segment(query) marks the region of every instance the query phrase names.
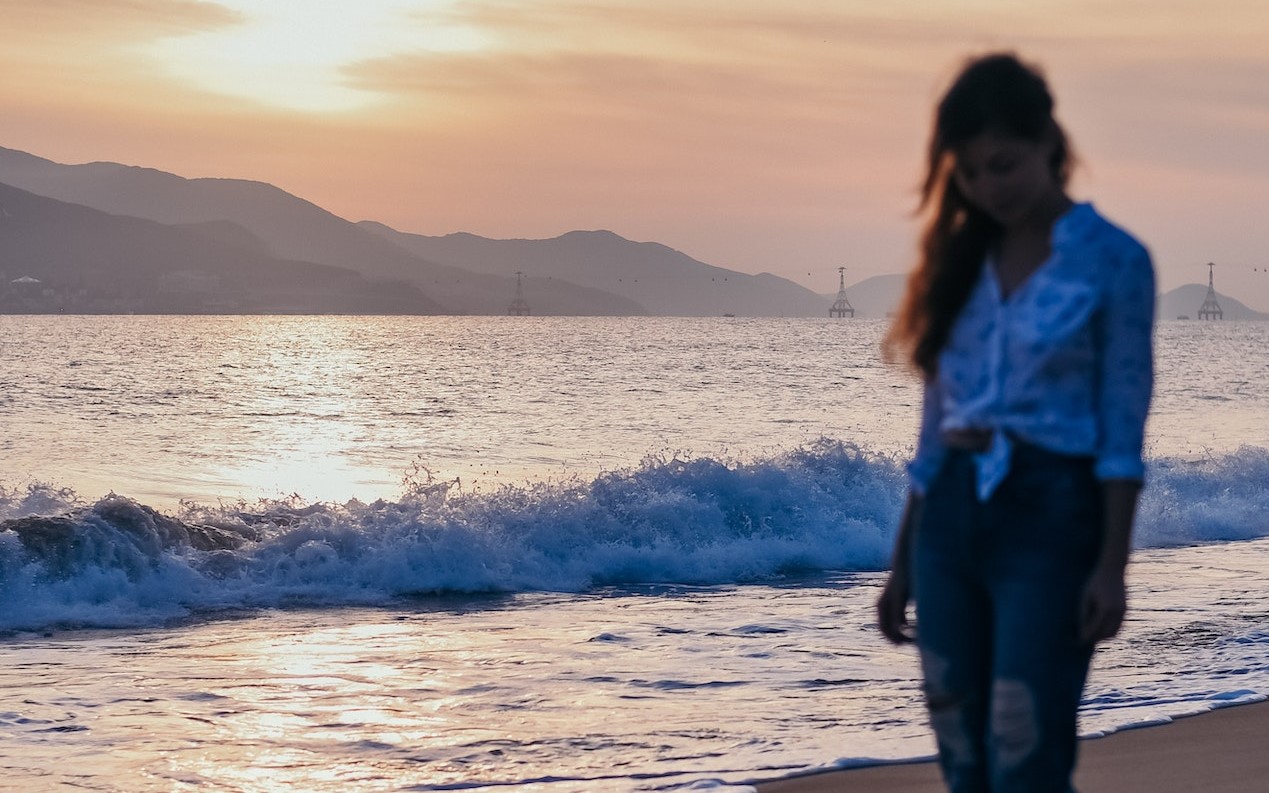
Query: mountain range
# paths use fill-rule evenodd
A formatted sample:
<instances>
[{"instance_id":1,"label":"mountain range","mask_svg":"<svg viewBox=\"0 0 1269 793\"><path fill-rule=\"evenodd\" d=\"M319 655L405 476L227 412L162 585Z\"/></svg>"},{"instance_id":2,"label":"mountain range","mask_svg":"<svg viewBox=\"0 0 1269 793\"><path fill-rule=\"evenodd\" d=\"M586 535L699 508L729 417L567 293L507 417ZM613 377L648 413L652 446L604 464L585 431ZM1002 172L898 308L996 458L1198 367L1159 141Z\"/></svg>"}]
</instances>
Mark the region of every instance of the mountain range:
<instances>
[{"instance_id":1,"label":"mountain range","mask_svg":"<svg viewBox=\"0 0 1269 793\"><path fill-rule=\"evenodd\" d=\"M626 297L660 315L823 316L832 302L790 281L770 274L748 275L703 263L673 249L653 242L631 242L609 231L575 231L547 240L496 240L463 233L434 237L398 232L380 223L362 222L360 227L424 259L445 262L476 273L510 275L520 270Z\"/></svg>"},{"instance_id":2,"label":"mountain range","mask_svg":"<svg viewBox=\"0 0 1269 793\"><path fill-rule=\"evenodd\" d=\"M89 207L47 198L0 183L0 310L56 309L87 312L258 313L326 312L344 313L379 312L432 314L442 308L409 283L368 280L352 269L272 257L262 252L258 245L224 240L225 230L217 224L174 226L140 218L109 214Z\"/></svg>"},{"instance_id":3,"label":"mountain range","mask_svg":"<svg viewBox=\"0 0 1269 793\"><path fill-rule=\"evenodd\" d=\"M128 243L115 235L157 234L153 225L140 232L136 223L111 224L95 215L92 234L71 225L66 229L84 240L73 256L54 246L46 259L63 256L58 266L35 264L31 256L0 258L0 271L13 278L56 274L88 283L119 281L147 294L162 291L138 282L167 274L170 283L180 282L172 273L185 273L188 284L225 283L243 291L241 259L249 258L264 270L277 270L283 263L325 265L327 276L342 272L359 291L386 293L385 311L401 313L400 293L412 296L410 313L504 314L516 291L519 271L525 298L535 313L609 315L822 315L828 310L820 296L790 281L768 274L750 275L708 265L660 244L632 242L608 231L572 232L552 240L490 240L464 234L435 238L402 233L376 223L355 224L276 187L260 182L230 179L188 179L161 171L112 163L64 165L23 152L0 148L0 184L62 203L42 205L45 229L76 216L65 207L82 206L120 218L140 219L184 232L187 254L181 255L174 237L163 246ZM0 231L6 247L34 251L48 239L30 235L30 226L3 222ZM115 257L89 255L92 249L113 250L123 248L133 257L126 267ZM365 300L352 302L369 311L375 307ZM9 201L18 202L18 192L6 192ZM28 215L38 206L24 199ZM211 303L227 303L218 292ZM326 303L320 310L340 310Z\"/></svg>"},{"instance_id":4,"label":"mountain range","mask_svg":"<svg viewBox=\"0 0 1269 793\"><path fill-rule=\"evenodd\" d=\"M238 179L186 178L157 170L114 163L67 165L0 146L0 312L26 310L255 313L503 314L520 287L533 313L562 315L773 316L825 316L836 294L819 294L771 273L751 275L704 263L662 244L630 241L610 231L573 231L549 240L491 239L465 233L431 236L402 232L372 220L354 223L267 183ZM847 287L848 297L860 318L883 318L897 309L905 277L882 274ZM1158 315L1164 319L1195 315L1207 288L1191 283L1160 296ZM1227 319L1269 319L1226 295L1217 295Z\"/></svg>"}]
</instances>

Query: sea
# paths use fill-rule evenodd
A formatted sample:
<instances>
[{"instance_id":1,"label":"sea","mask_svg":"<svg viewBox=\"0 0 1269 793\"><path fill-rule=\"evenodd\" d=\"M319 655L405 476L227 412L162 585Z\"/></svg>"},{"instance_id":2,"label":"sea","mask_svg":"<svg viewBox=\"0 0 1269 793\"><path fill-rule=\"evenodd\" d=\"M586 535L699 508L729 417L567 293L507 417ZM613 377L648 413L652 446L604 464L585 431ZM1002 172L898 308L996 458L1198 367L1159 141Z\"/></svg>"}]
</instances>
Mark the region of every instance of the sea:
<instances>
[{"instance_id":1,"label":"sea","mask_svg":"<svg viewBox=\"0 0 1269 793\"><path fill-rule=\"evenodd\" d=\"M750 790L754 781L816 770L932 755L913 650L887 645L872 619L902 502L920 405L912 375L879 359L882 320L704 318L0 316L0 788L17 790L170 791L457 791L533 793ZM1098 652L1081 713L1081 733L1096 735L1269 696L1269 323L1163 321L1156 330L1157 388L1147 435L1148 481L1140 503L1126 629Z\"/></svg>"}]
</instances>

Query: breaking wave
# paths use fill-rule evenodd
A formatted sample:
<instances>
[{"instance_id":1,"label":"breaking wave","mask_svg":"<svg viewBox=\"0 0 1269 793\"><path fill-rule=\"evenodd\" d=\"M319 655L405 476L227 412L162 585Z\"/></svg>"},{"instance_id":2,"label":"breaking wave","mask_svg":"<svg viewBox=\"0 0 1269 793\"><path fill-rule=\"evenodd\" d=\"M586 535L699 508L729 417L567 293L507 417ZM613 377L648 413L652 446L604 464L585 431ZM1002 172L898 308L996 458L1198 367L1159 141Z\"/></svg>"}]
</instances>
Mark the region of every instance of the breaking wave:
<instances>
[{"instance_id":1,"label":"breaking wave","mask_svg":"<svg viewBox=\"0 0 1269 793\"><path fill-rule=\"evenodd\" d=\"M659 457L587 480L529 483L476 494L423 475L393 501L306 504L293 500L215 506L189 505L169 516L117 494L86 504L68 490L37 484L0 490L0 630L143 625L220 609L384 603L399 597L452 593L552 591L581 592L601 587L651 583L728 584L768 581L824 571L879 570L885 566L907 486L901 459L827 439L764 459L742 462L711 458ZM1137 545L1156 547L1269 536L1269 449L1245 447L1231 454L1200 461L1154 459L1139 515Z\"/></svg>"}]
</instances>

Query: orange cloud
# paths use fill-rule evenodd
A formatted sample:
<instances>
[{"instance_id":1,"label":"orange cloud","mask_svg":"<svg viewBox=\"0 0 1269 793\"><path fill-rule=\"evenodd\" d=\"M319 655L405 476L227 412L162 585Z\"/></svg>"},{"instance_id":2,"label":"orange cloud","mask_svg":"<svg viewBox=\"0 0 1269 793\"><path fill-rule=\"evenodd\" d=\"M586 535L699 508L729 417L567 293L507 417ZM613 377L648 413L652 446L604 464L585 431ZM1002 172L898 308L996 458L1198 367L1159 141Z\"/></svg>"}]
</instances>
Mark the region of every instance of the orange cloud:
<instances>
[{"instance_id":1,"label":"orange cloud","mask_svg":"<svg viewBox=\"0 0 1269 793\"><path fill-rule=\"evenodd\" d=\"M11 0L4 5L5 45L0 51L0 97L13 104L71 109L79 106L85 115L108 111L110 104L166 107L169 111L181 106L154 74L153 66L138 51L137 46L162 38L235 25L241 20L235 13L213 3L187 0Z\"/></svg>"},{"instance_id":2,"label":"orange cloud","mask_svg":"<svg viewBox=\"0 0 1269 793\"><path fill-rule=\"evenodd\" d=\"M121 43L155 37L213 29L242 22L238 14L216 3L193 0L9 0L3 5L7 34L6 51L15 48L33 50L51 43L70 41L91 45L93 49L117 46Z\"/></svg>"}]
</instances>

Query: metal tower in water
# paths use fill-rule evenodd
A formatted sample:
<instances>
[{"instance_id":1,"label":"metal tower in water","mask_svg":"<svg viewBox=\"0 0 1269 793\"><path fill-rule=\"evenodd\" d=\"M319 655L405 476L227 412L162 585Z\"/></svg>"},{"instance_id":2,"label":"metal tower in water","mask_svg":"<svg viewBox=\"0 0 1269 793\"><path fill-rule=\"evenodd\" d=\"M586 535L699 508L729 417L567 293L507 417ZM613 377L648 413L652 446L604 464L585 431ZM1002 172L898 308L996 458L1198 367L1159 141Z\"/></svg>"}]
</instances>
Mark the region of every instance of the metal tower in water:
<instances>
[{"instance_id":1,"label":"metal tower in water","mask_svg":"<svg viewBox=\"0 0 1269 793\"><path fill-rule=\"evenodd\" d=\"M516 271L517 280L516 289L516 294L514 299L507 310L508 315L517 316L529 316L531 312L529 307L523 296L522 281L523 272Z\"/></svg>"},{"instance_id":2,"label":"metal tower in water","mask_svg":"<svg viewBox=\"0 0 1269 793\"><path fill-rule=\"evenodd\" d=\"M530 315L528 302L524 302L524 273L515 270L515 297L510 306L506 307L506 312L509 316L518 317L526 317Z\"/></svg>"},{"instance_id":3,"label":"metal tower in water","mask_svg":"<svg viewBox=\"0 0 1269 793\"><path fill-rule=\"evenodd\" d=\"M845 267L839 267L839 291L835 301L829 311L830 318L839 318L854 317L855 311L848 300L844 283L844 275Z\"/></svg>"},{"instance_id":4,"label":"metal tower in water","mask_svg":"<svg viewBox=\"0 0 1269 793\"><path fill-rule=\"evenodd\" d=\"M1214 288L1214 280L1213 276L1214 264L1209 262L1209 282L1207 294L1204 302L1197 313L1200 320L1218 320L1223 319L1223 312L1216 298L1216 294Z\"/></svg>"}]
</instances>

